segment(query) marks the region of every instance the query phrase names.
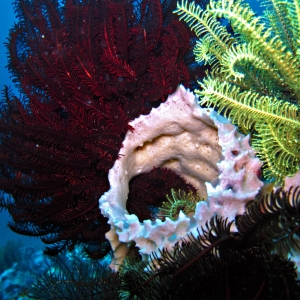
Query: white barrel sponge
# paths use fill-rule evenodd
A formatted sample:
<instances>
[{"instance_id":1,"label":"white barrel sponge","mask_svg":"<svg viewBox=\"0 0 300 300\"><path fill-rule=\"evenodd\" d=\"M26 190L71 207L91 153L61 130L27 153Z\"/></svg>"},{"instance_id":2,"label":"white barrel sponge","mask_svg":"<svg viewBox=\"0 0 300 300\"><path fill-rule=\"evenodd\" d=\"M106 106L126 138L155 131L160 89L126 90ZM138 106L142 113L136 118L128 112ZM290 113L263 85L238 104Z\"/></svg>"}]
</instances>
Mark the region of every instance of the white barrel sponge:
<instances>
[{"instance_id":1,"label":"white barrel sponge","mask_svg":"<svg viewBox=\"0 0 300 300\"><path fill-rule=\"evenodd\" d=\"M139 248L141 254L149 255L154 251L164 248L171 250L174 244L191 232L197 237L197 229L204 225L206 221L216 214L234 219L235 215L243 213L246 202L254 198L263 183L256 177L262 163L256 158L249 144L249 138L239 134L229 120L217 114L214 110L207 108L202 108L198 105L196 96L181 85L176 92L157 108L152 110L150 114L141 116L130 123L134 130L128 131L119 154L120 157L109 172L110 190L100 198L100 208L103 215L108 218L112 229L105 235L111 244L115 255L111 267L116 271L126 255L128 244L134 241ZM164 221L158 219L154 221L146 220L140 223L136 215L130 215L126 209L126 203L129 190L129 182L134 176L151 171L155 167L167 167L175 172L196 188L200 196L208 199L197 204L195 214L190 217L181 212L175 221L168 218Z\"/></svg>"}]
</instances>

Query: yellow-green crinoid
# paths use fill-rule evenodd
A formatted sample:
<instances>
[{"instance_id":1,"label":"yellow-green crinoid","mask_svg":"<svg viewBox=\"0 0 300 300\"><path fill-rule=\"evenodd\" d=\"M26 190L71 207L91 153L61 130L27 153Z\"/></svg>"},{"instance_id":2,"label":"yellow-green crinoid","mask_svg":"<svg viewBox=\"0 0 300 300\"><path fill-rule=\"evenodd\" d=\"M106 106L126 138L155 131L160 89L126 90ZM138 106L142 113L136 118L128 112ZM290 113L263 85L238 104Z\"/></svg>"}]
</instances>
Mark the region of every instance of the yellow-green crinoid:
<instances>
[{"instance_id":1,"label":"yellow-green crinoid","mask_svg":"<svg viewBox=\"0 0 300 300\"><path fill-rule=\"evenodd\" d=\"M197 194L190 192L188 193L184 191L178 190L177 192L173 189L171 189L171 198L169 195L165 195L168 201L162 203L162 207L159 210L159 216L162 218L168 217L173 220L176 220L180 212L181 211L187 215L191 213L195 212L196 205L199 201L203 201L203 199Z\"/></svg>"},{"instance_id":2,"label":"yellow-green crinoid","mask_svg":"<svg viewBox=\"0 0 300 300\"><path fill-rule=\"evenodd\" d=\"M189 3L185 0L177 4L176 14L189 25L198 37L194 52L197 62L211 65L211 71L200 84L201 89L194 91L200 96L200 104L214 107L222 114L229 118L238 125L240 130L252 133L252 145L257 152L258 157L264 162L264 175L266 179L274 179L278 182L282 182L285 176L292 176L298 171L300 162L300 122L299 118L300 92L300 0L268 0L261 2L265 9L263 17L257 17L248 4L240 0L211 0L206 9L202 9L193 2ZM219 19L227 19L231 26L233 33L220 23Z\"/></svg>"}]
</instances>

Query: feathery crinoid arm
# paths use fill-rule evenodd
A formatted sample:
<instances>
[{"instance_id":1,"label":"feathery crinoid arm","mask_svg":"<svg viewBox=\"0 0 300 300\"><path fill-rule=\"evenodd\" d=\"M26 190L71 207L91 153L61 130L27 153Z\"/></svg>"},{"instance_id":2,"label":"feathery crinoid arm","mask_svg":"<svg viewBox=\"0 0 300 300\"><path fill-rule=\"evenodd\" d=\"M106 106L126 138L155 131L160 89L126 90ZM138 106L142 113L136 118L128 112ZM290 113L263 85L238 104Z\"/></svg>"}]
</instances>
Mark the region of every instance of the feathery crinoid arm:
<instances>
[{"instance_id":1,"label":"feathery crinoid arm","mask_svg":"<svg viewBox=\"0 0 300 300\"><path fill-rule=\"evenodd\" d=\"M300 60L300 4L299 0L293 0L290 9L290 17L292 21L292 28L293 34L295 41L296 46L295 46L297 50L296 53L298 60Z\"/></svg>"},{"instance_id":2,"label":"feathery crinoid arm","mask_svg":"<svg viewBox=\"0 0 300 300\"><path fill-rule=\"evenodd\" d=\"M217 19L206 10L204 10L193 2L190 3L186 0L182 0L181 5L178 1L177 5L177 9L173 12L179 15L180 20L184 20L195 33L197 36L202 38L197 41L196 49L195 47L194 53L198 62L213 63L218 65L218 61L222 58L222 54L229 49L231 45L235 42L234 38L229 34L223 26L221 26Z\"/></svg>"},{"instance_id":3,"label":"feathery crinoid arm","mask_svg":"<svg viewBox=\"0 0 300 300\"><path fill-rule=\"evenodd\" d=\"M295 128L289 126L282 123L276 126L271 123L261 123L259 133L257 137L253 139L252 145L257 150L257 155L264 163L264 174L265 178L276 178L278 182L283 183L285 176L292 176L299 170L300 162L300 150L299 127Z\"/></svg>"},{"instance_id":4,"label":"feathery crinoid arm","mask_svg":"<svg viewBox=\"0 0 300 300\"><path fill-rule=\"evenodd\" d=\"M257 47L273 64L290 88L296 95L299 102L300 98L300 88L299 83L300 79L299 60L294 56L292 52L288 51L286 46L280 38L273 33L271 28L267 28L260 22L260 18L255 16L255 15L251 8L240 0L235 1L229 0L217 1L211 0L208 6L207 10L212 16L226 18L230 21L235 32L238 33L255 47Z\"/></svg>"},{"instance_id":5,"label":"feathery crinoid arm","mask_svg":"<svg viewBox=\"0 0 300 300\"><path fill-rule=\"evenodd\" d=\"M255 47L247 43L243 43L232 46L227 52L223 53L221 63L220 73L228 80L233 80L242 79L245 77L247 66L251 66L251 70L256 70L259 72L264 72L264 77L268 76L268 77L273 79L280 87L288 89L288 86L282 81L282 77L278 74L277 70L273 68L272 62L269 61L267 57L263 56Z\"/></svg>"},{"instance_id":6,"label":"feathery crinoid arm","mask_svg":"<svg viewBox=\"0 0 300 300\"><path fill-rule=\"evenodd\" d=\"M168 217L173 220L177 219L180 211L182 211L186 214L188 214L195 211L197 203L204 200L199 196L199 195L192 192L193 191L186 193L188 192L182 191L180 190L176 191L173 189L171 189L171 196L167 195L166 197L168 201L163 202L161 208L159 208L159 215L163 218Z\"/></svg>"},{"instance_id":7,"label":"feathery crinoid arm","mask_svg":"<svg viewBox=\"0 0 300 300\"><path fill-rule=\"evenodd\" d=\"M291 52L295 55L297 51L296 39L294 38L295 32L293 29L293 23L295 24L290 17L290 12L292 7L291 2L287 1L269 0L264 0L260 6L265 7L263 21L269 28L271 28L275 35L279 37L280 40L284 43L287 48L287 50Z\"/></svg>"},{"instance_id":8,"label":"feathery crinoid arm","mask_svg":"<svg viewBox=\"0 0 300 300\"><path fill-rule=\"evenodd\" d=\"M226 82L221 82L209 76L200 84L203 89L194 91L201 97L200 105L205 105L212 106L224 115L229 118L245 131L253 129L257 132L253 138L253 146L264 163L264 173L266 178L275 178L280 182L287 176L291 176L295 174L299 168L300 160L300 132L299 109L297 105L268 96L263 96L252 91L242 91L239 87Z\"/></svg>"},{"instance_id":9,"label":"feathery crinoid arm","mask_svg":"<svg viewBox=\"0 0 300 300\"><path fill-rule=\"evenodd\" d=\"M264 174L266 178L274 178L280 183L285 176L293 176L299 168L300 160L300 67L300 4L299 0L284 1L274 0L265 0L262 5L266 8L263 23L261 18L256 16L249 5L240 0L211 0L205 11L196 7L194 3L188 5L185 1L177 5L176 13L184 19L192 29L202 29L198 33L199 39L194 49L196 61L208 63L212 66L212 71L203 82L199 82L202 89L196 92L200 97L200 104L216 107L220 113L230 118L245 132L254 131L252 138L252 144L258 155L264 162ZM234 33L230 33L218 20L223 17L229 20ZM214 41L215 35L211 34L213 28L219 28L215 33L220 35L218 40L225 40L226 47L221 47L219 42ZM204 15L206 20L214 20L203 24Z\"/></svg>"},{"instance_id":10,"label":"feathery crinoid arm","mask_svg":"<svg viewBox=\"0 0 300 300\"><path fill-rule=\"evenodd\" d=\"M269 96L263 96L257 93L250 91L243 91L237 86L233 85L226 81L221 82L210 76L207 76L200 85L204 89L201 91L195 89L195 93L201 96L200 104L216 107L218 111L235 122L241 127L248 130L255 125L259 131L259 125L263 122L267 122L276 125L283 123L287 126L300 130L300 123L298 113L298 106Z\"/></svg>"}]
</instances>

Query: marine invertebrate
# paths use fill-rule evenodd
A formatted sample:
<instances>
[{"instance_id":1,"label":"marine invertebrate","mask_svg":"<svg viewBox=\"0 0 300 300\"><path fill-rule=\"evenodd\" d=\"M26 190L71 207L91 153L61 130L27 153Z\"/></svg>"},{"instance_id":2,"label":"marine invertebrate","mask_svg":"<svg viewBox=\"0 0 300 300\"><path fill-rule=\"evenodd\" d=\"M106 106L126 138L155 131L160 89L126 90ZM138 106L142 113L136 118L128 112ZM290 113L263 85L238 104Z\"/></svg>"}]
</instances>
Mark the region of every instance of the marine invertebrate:
<instances>
[{"instance_id":1,"label":"marine invertebrate","mask_svg":"<svg viewBox=\"0 0 300 300\"><path fill-rule=\"evenodd\" d=\"M172 7L172 1L164 1L164 6L158 0L128 1L66 0L62 7L59 0L20 0L15 2L15 8L19 21L11 31L7 45L9 60L8 67L21 93L21 97L17 98L6 88L3 92L0 114L0 171L1 207L8 209L14 220L8 224L12 230L25 235L41 236L43 241L47 244L46 253L55 255L65 248L73 249L75 245L83 244L91 257L97 258L106 254L111 249L103 234L109 230L106 219L99 212L98 199L109 187L108 172L117 158L126 132L131 129L128 122L141 114L147 114L177 88L180 82L188 84L189 76L184 57L188 52L190 34L182 24L168 13ZM162 175L171 174L162 169ZM12 196L7 198L4 192Z\"/></svg>"},{"instance_id":2,"label":"marine invertebrate","mask_svg":"<svg viewBox=\"0 0 300 300\"><path fill-rule=\"evenodd\" d=\"M107 218L111 228L106 235L114 251L114 257L111 267L117 270L125 257L130 243L134 241L140 252L146 256L159 249L165 248L171 250L174 244L191 232L197 236L197 227L201 227L211 216L217 214L234 220L235 215L243 213L247 202L255 197L263 183L258 179L257 173L261 166L261 162L256 158L252 149L249 145L249 136L244 136L236 131L236 127L213 110L199 107L196 96L181 85L168 99L157 108L153 109L149 115L141 116L129 123L134 130L127 133L119 153L120 157L109 172L110 190L102 195L99 201L102 214ZM127 213L126 205L130 181L135 175L149 172L154 167L166 167L174 171L197 189L199 196L208 199L197 203L194 214L188 216L180 212L176 221L166 217L164 222L160 219L140 221L136 215Z\"/></svg>"},{"instance_id":3,"label":"marine invertebrate","mask_svg":"<svg viewBox=\"0 0 300 300\"><path fill-rule=\"evenodd\" d=\"M267 25L263 24L260 17L255 16L249 5L240 0L211 1L205 10L191 2L183 0L177 7L175 11L190 27L199 38L194 53L197 61L212 65L212 71L203 81L199 81L201 90L194 91L200 96L200 103L213 107L236 123L244 131L254 131L252 145L257 150L257 154L264 163L264 172L265 178L274 178L281 183L285 177L294 175L299 170L300 156L300 125L299 116L300 90L299 83L300 79L299 30L300 18L299 1L265 1ZM220 23L216 18L225 18L230 21L234 34L230 34Z\"/></svg>"},{"instance_id":4,"label":"marine invertebrate","mask_svg":"<svg viewBox=\"0 0 300 300\"><path fill-rule=\"evenodd\" d=\"M129 183L129 188L128 199L126 203L126 208L129 213L137 215L140 222L151 219L155 220L157 213L157 208L162 206L166 198L166 193L174 187L181 190L184 193L196 195L196 189L192 185L188 183L180 176L171 170L166 168L154 168L149 172L138 175L132 178ZM162 216L160 209L160 216Z\"/></svg>"},{"instance_id":5,"label":"marine invertebrate","mask_svg":"<svg viewBox=\"0 0 300 300\"><path fill-rule=\"evenodd\" d=\"M105 260L101 262L82 257L82 253L78 252L71 255L65 253L51 258L52 267L45 271L37 277L35 282L30 286L29 291L25 294L31 299L43 299L47 300L56 299L87 299L94 300L101 299L106 300L119 299L118 294L117 287L120 283L118 276L111 271L106 265Z\"/></svg>"},{"instance_id":6,"label":"marine invertebrate","mask_svg":"<svg viewBox=\"0 0 300 300\"><path fill-rule=\"evenodd\" d=\"M247 208L246 212L230 222L223 218L213 217L203 227L198 237L191 235L175 245L172 252L165 249L160 251L160 256L153 254L150 262L142 262L121 267L120 275L122 283L121 294L133 299L185 299L233 299L298 299L300 295L300 285L295 266L292 262L285 258L279 250L298 246L296 242L300 236L300 218L299 214L300 202L300 187L296 187L287 191L279 190L258 201L253 201ZM233 232L232 228L236 224L238 232Z\"/></svg>"},{"instance_id":7,"label":"marine invertebrate","mask_svg":"<svg viewBox=\"0 0 300 300\"><path fill-rule=\"evenodd\" d=\"M187 192L179 190L177 192L173 189L171 189L171 196L167 195L166 194L167 201L163 202L162 206L159 210L159 216L162 217L168 217L173 220L175 220L178 216L181 210L184 214L188 215L189 213L194 213L196 208L196 204L200 201L204 200L196 194L192 192L187 193Z\"/></svg>"}]
</instances>

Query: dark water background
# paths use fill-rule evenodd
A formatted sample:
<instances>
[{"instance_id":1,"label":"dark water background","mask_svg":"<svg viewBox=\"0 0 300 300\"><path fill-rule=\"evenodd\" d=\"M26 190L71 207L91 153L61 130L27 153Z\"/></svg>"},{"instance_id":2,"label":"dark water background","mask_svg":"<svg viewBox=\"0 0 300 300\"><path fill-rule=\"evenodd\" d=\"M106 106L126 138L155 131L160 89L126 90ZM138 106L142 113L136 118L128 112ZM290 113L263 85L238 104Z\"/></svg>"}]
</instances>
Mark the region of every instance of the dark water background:
<instances>
[{"instance_id":1,"label":"dark water background","mask_svg":"<svg viewBox=\"0 0 300 300\"><path fill-rule=\"evenodd\" d=\"M0 90L2 91L4 85L8 85L12 88L13 92L16 96L19 96L19 92L15 89L11 80L10 75L6 67L7 63L7 59L6 48L4 44L7 40L8 34L10 29L16 21L12 4L14 0L0 0L1 9L0 12L0 18L1 22L0 29ZM3 210L0 214L0 247L6 244L7 240L13 240L22 242L25 245L35 246L37 248L43 248L44 246L40 239L31 237L22 236L11 231L7 226L7 224L11 219L7 211Z\"/></svg>"}]
</instances>

